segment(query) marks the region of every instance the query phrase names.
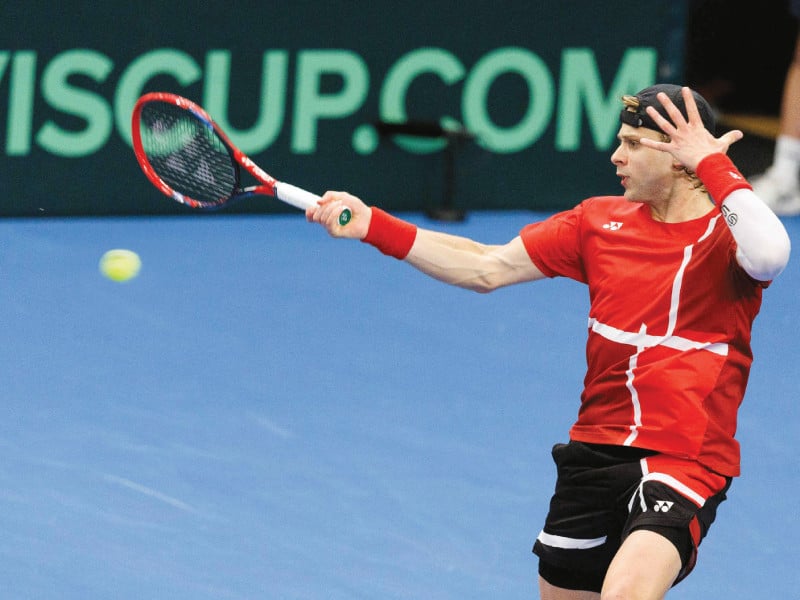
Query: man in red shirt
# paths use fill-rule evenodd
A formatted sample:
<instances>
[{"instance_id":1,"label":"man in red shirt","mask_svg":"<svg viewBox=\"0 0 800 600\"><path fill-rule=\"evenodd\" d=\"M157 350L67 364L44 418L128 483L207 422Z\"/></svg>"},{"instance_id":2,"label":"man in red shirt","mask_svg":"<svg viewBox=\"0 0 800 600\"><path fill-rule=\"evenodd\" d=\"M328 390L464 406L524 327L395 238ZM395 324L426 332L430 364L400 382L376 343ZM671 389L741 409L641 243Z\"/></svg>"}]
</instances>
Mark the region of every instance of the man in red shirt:
<instances>
[{"instance_id":1,"label":"man in red shirt","mask_svg":"<svg viewBox=\"0 0 800 600\"><path fill-rule=\"evenodd\" d=\"M739 447L735 438L737 410L743 398L752 359L750 340L752 323L760 308L762 291L787 265L790 247L787 233L774 213L758 198L725 153L743 134L735 130L716 138L713 113L703 98L685 87L661 84L623 98L617 149L610 156L625 192L622 196L592 197L571 209L527 226L505 245L486 245L461 237L418 228L342 192L327 192L318 206L307 211L307 219L323 224L332 236L360 239L441 281L483 293L508 285L561 275L587 284L591 302L588 320L587 371L577 420L571 429L569 443L556 445L552 453L559 473L546 522L533 547L539 558L541 600L578 600L604 598L660 599L694 567L698 547L739 468ZM336 219L344 207L350 208L354 219L343 228Z\"/></svg>"}]
</instances>

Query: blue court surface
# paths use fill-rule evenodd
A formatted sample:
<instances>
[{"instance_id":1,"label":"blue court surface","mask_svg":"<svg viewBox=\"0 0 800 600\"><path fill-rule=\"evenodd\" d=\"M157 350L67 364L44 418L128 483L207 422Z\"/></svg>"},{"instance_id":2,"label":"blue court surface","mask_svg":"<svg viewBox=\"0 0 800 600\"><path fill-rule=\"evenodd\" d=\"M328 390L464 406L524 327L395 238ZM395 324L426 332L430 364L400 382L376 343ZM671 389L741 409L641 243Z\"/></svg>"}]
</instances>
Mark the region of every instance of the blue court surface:
<instances>
[{"instance_id":1,"label":"blue court surface","mask_svg":"<svg viewBox=\"0 0 800 600\"><path fill-rule=\"evenodd\" d=\"M529 551L542 523L555 479L549 448L563 439L576 413L583 374L587 300L585 288L567 280L545 281L480 295L442 285L360 243L333 239L299 215L239 216L220 214L208 217L0 220L0 309L3 416L0 431L0 599L299 599L536 599L536 559ZM799 597L800 487L797 474L798 390L797 298L800 293L800 262L797 255L768 291L754 331L755 364L739 423L745 465L703 546L697 571L668 596L680 600ZM416 213L403 216L419 224L498 243L512 238L525 223L545 216L528 212L474 213L462 224L435 223ZM102 252L114 247L131 248L143 257L139 278L121 285L101 278L96 267ZM798 253L800 218L785 220Z\"/></svg>"}]
</instances>

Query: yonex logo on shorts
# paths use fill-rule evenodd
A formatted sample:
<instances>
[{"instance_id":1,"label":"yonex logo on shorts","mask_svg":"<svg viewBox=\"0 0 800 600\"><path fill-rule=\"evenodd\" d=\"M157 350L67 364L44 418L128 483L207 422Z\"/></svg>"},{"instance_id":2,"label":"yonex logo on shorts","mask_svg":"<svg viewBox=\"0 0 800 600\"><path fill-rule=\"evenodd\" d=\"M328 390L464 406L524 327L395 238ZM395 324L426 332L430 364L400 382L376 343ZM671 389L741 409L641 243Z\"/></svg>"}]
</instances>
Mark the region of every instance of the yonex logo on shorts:
<instances>
[{"instance_id":1,"label":"yonex logo on shorts","mask_svg":"<svg viewBox=\"0 0 800 600\"><path fill-rule=\"evenodd\" d=\"M669 501L656 501L653 509L657 512L662 512L666 513L670 510L674 503L675 502Z\"/></svg>"}]
</instances>

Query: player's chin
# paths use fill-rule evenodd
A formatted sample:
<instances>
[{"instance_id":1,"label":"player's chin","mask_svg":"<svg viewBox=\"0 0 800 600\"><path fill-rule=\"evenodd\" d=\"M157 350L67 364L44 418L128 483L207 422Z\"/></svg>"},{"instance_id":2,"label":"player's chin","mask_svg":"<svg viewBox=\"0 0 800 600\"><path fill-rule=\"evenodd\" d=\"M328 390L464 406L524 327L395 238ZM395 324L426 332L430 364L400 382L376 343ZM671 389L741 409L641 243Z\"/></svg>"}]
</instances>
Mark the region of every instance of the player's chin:
<instances>
[{"instance_id":1,"label":"player's chin","mask_svg":"<svg viewBox=\"0 0 800 600\"><path fill-rule=\"evenodd\" d=\"M640 201L635 193L631 190L626 188L623 193L623 196L627 201L632 202L638 202Z\"/></svg>"},{"instance_id":2,"label":"player's chin","mask_svg":"<svg viewBox=\"0 0 800 600\"><path fill-rule=\"evenodd\" d=\"M634 189L630 188L626 188L623 194L624 199L632 203L641 203L646 201L641 194L637 193Z\"/></svg>"}]
</instances>

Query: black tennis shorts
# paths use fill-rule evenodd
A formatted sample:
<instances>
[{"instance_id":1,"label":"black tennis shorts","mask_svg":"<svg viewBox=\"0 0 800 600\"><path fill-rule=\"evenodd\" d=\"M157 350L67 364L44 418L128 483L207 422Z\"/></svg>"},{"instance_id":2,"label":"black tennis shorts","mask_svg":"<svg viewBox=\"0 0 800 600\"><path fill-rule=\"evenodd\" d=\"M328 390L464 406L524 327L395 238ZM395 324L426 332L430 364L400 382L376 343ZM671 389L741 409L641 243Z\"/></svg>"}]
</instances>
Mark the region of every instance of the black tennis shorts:
<instances>
[{"instance_id":1,"label":"black tennis shorts","mask_svg":"<svg viewBox=\"0 0 800 600\"><path fill-rule=\"evenodd\" d=\"M664 482L645 478L641 461L658 453L635 448L571 442L554 446L552 454L557 467L558 478L544 527L532 550L539 558L539 574L552 585L562 588L600 592L607 569L626 536L634 530L645 529L657 532L671 541L677 547L682 563L682 569L676 583L689 574L695 564L697 547L715 518L718 505L725 500L731 479L722 479L725 487L699 505Z\"/></svg>"}]
</instances>

